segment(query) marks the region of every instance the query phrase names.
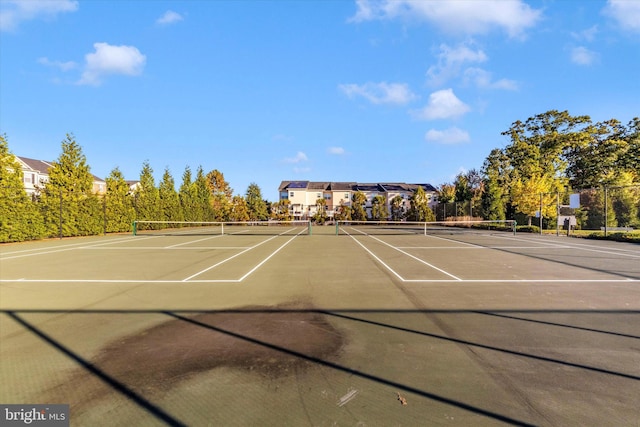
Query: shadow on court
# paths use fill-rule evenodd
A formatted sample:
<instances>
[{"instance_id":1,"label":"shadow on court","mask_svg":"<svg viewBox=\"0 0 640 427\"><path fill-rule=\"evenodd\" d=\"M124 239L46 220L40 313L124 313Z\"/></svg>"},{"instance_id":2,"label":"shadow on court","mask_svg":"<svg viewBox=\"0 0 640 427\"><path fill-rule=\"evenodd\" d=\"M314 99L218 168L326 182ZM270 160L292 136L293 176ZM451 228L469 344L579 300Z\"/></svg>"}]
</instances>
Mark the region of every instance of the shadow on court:
<instances>
[{"instance_id":1,"label":"shadow on court","mask_svg":"<svg viewBox=\"0 0 640 427\"><path fill-rule=\"evenodd\" d=\"M221 368L244 370L264 378L299 376L306 371L317 369L328 370L391 388L400 393L416 396L484 418L491 424L530 425L546 424L550 421L524 410L509 414L452 398L437 391L437 385L418 386L380 374L374 360L368 365L356 367L345 364L342 355L349 338L340 326L358 324L367 328L401 334L407 341L426 340L435 345L440 342L458 346L474 354L488 354L506 365L514 361L514 365L531 364L541 376L552 375L559 384L577 375L584 380L599 381L624 395L625 384L637 387L640 380L638 365L620 369L620 362L602 359L599 363L584 363L570 353L562 355L553 342L528 348L512 337L521 333L525 340L533 328L551 329L563 340L571 341L576 334L583 334L586 341L610 340L618 346L614 351L636 349L640 338L637 334L593 326L591 316L626 317L636 325L640 324L640 310L570 310L566 311L550 310L335 310L282 307L271 308L249 307L235 310L6 310L0 311L80 366L72 379L74 386L70 394L58 398L82 402L89 393L84 383L95 378L132 402L159 422L169 425L189 425L187 421L153 401L161 401L162 394L191 376ZM141 332L105 345L99 355L89 360L62 343L27 319L29 314L57 314L164 315L168 320ZM464 337L453 328L445 334L422 329L404 321L406 315L412 315L446 318L446 322L455 324L457 319L487 328L485 335L472 328L469 332L476 338ZM573 322L553 320L559 316Z\"/></svg>"}]
</instances>

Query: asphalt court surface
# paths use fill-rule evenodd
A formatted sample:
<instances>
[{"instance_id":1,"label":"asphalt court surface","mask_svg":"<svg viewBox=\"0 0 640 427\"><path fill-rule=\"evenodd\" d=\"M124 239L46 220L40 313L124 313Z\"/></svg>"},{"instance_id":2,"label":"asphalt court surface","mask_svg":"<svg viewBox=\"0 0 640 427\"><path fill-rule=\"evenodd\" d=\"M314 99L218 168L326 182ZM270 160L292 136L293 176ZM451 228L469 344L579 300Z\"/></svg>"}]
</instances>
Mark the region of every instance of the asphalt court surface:
<instances>
[{"instance_id":1,"label":"asphalt court surface","mask_svg":"<svg viewBox=\"0 0 640 427\"><path fill-rule=\"evenodd\" d=\"M308 236L299 234L307 230L297 227L279 235L265 236L229 235L201 236L152 236L118 237L96 243L92 241L68 243L47 242L24 250L24 245L7 246L1 255L3 263L2 281L85 281L178 282L183 281L206 282L242 281L259 270L264 263L312 263L316 261L292 256L285 248L297 238L316 238L330 239L331 227L326 227L324 236ZM569 239L553 239L541 237L513 236L509 233L453 233L449 236L366 235L355 229L349 236L333 236L334 244L351 244L354 264L360 262L364 253L402 281L492 281L627 281L640 280L640 255L636 245L620 245L584 243ZM38 268L25 268L36 255Z\"/></svg>"},{"instance_id":2,"label":"asphalt court surface","mask_svg":"<svg viewBox=\"0 0 640 427\"><path fill-rule=\"evenodd\" d=\"M640 254L640 245L496 232L425 235L367 235L355 229L336 237L334 227L315 227L309 237L302 226L279 235L106 236L0 245L0 403L70 403L72 425L625 425L640 426ZM325 351L314 350L309 340L320 342ZM237 341L249 346L232 353Z\"/></svg>"}]
</instances>

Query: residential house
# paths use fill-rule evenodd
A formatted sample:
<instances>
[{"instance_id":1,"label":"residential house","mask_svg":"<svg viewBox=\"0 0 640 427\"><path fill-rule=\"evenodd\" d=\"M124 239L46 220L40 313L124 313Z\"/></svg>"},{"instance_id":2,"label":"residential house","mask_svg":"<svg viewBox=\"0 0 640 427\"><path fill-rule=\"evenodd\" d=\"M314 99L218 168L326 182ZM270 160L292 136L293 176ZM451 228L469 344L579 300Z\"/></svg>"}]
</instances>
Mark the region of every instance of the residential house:
<instances>
[{"instance_id":1,"label":"residential house","mask_svg":"<svg viewBox=\"0 0 640 427\"><path fill-rule=\"evenodd\" d=\"M19 156L15 156L22 169L24 186L26 191L29 196L37 195L40 190L45 187L49 180L49 169L53 166L53 162L38 160ZM94 175L93 176L93 193L100 195L106 194L106 181Z\"/></svg>"},{"instance_id":2,"label":"residential house","mask_svg":"<svg viewBox=\"0 0 640 427\"><path fill-rule=\"evenodd\" d=\"M290 211L295 219L304 219L312 217L317 211L317 200L323 198L326 203L326 214L332 219L337 208L342 205L351 207L353 193L360 191L365 194L367 200L365 206L368 216L371 217L372 202L376 196L381 195L385 197L387 206L387 211L391 213L391 201L398 195L403 198L403 208L407 211L410 205L409 199L418 187L422 187L426 193L429 204L432 210L437 203L437 190L431 184L381 183L332 182L293 181L282 181L279 187L279 200L286 199L290 200Z\"/></svg>"}]
</instances>

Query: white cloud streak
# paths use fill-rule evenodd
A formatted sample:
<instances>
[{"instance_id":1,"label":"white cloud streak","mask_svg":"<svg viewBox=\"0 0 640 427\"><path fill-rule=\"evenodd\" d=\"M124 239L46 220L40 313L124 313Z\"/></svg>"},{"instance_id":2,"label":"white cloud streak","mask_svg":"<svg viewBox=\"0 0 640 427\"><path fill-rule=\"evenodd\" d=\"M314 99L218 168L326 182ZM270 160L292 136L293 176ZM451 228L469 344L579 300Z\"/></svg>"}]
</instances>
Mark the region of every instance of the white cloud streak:
<instances>
[{"instance_id":1,"label":"white cloud streak","mask_svg":"<svg viewBox=\"0 0 640 427\"><path fill-rule=\"evenodd\" d=\"M492 73L480 68L471 67L466 69L464 73L464 82L467 84L471 84L482 89L492 89L509 90L514 91L520 87L516 81L507 79L502 79L495 81L492 78Z\"/></svg>"},{"instance_id":2,"label":"white cloud streak","mask_svg":"<svg viewBox=\"0 0 640 427\"><path fill-rule=\"evenodd\" d=\"M458 118L470 111L470 107L459 99L457 98L452 89L447 89L441 90L430 94L428 104L422 109L412 111L412 115L419 120L432 120Z\"/></svg>"},{"instance_id":3,"label":"white cloud streak","mask_svg":"<svg viewBox=\"0 0 640 427\"><path fill-rule=\"evenodd\" d=\"M441 144L446 144L450 145L462 143L466 143L470 141L470 136L467 132L456 127L452 127L444 130L438 130L432 129L428 131L425 135L425 141Z\"/></svg>"},{"instance_id":4,"label":"white cloud streak","mask_svg":"<svg viewBox=\"0 0 640 427\"><path fill-rule=\"evenodd\" d=\"M582 46L572 48L571 55L571 61L576 64L586 66L590 65L597 61L598 57L598 54Z\"/></svg>"},{"instance_id":5,"label":"white cloud streak","mask_svg":"<svg viewBox=\"0 0 640 427\"><path fill-rule=\"evenodd\" d=\"M493 82L492 73L481 68L475 67L467 67L468 64L476 64L483 63L488 61L488 56L480 49L473 48L473 42L466 42L455 47L451 47L445 44L441 44L437 56L439 62L435 65L430 67L427 72L427 83L431 86L437 87L443 85L451 80L462 78L465 85L473 85L483 89L517 90L518 85L515 81L507 79L501 79Z\"/></svg>"},{"instance_id":6,"label":"white cloud streak","mask_svg":"<svg viewBox=\"0 0 640 427\"><path fill-rule=\"evenodd\" d=\"M60 61L52 61L45 57L40 57L42 58L38 58L37 62L43 65L50 67L59 69L64 72L69 71L78 67L78 64L73 61L68 61L64 62Z\"/></svg>"},{"instance_id":7,"label":"white cloud streak","mask_svg":"<svg viewBox=\"0 0 640 427\"><path fill-rule=\"evenodd\" d=\"M100 85L106 76L116 74L132 76L140 75L142 72L146 63L146 56L141 53L136 47L123 45L119 46L110 45L107 43L94 43L95 52L85 55L85 67L78 84L83 85L92 85L96 86Z\"/></svg>"},{"instance_id":8,"label":"white cloud streak","mask_svg":"<svg viewBox=\"0 0 640 427\"><path fill-rule=\"evenodd\" d=\"M357 23L374 20L388 20L397 19L426 21L449 33L470 35L487 33L496 29L504 30L510 37L522 37L527 30L535 26L542 19L542 11L531 8L528 4L521 0L465 0L443 1L407 0L356 0L356 14L348 21Z\"/></svg>"},{"instance_id":9,"label":"white cloud streak","mask_svg":"<svg viewBox=\"0 0 640 427\"><path fill-rule=\"evenodd\" d=\"M607 15L613 18L623 30L631 31L636 33L640 32L640 2L636 0L608 0L607 4L603 11Z\"/></svg>"},{"instance_id":10,"label":"white cloud streak","mask_svg":"<svg viewBox=\"0 0 640 427\"><path fill-rule=\"evenodd\" d=\"M78 8L78 2L74 0L2 0L0 3L0 31L13 31L17 29L22 22L37 19L54 19L58 14L68 12L75 12Z\"/></svg>"},{"instance_id":11,"label":"white cloud streak","mask_svg":"<svg viewBox=\"0 0 640 427\"><path fill-rule=\"evenodd\" d=\"M487 55L481 50L475 50L464 44L455 47L451 47L445 44L440 44L440 51L437 55L438 61L437 65L429 67L427 73L428 83L432 86L439 86L445 83L451 79L457 77L461 72L465 63L481 63L488 60Z\"/></svg>"},{"instance_id":12,"label":"white cloud streak","mask_svg":"<svg viewBox=\"0 0 640 427\"><path fill-rule=\"evenodd\" d=\"M386 83L388 82L373 83L369 82L362 85L354 84L345 84L339 85L339 89L351 99L358 97L364 98L373 104L378 105L384 104L395 105L405 105L418 97L411 92L407 84L401 83Z\"/></svg>"},{"instance_id":13,"label":"white cloud streak","mask_svg":"<svg viewBox=\"0 0 640 427\"><path fill-rule=\"evenodd\" d=\"M168 9L161 17L156 20L156 23L160 25L167 25L175 23L184 20L184 17L180 14L176 12L169 10Z\"/></svg>"},{"instance_id":14,"label":"white cloud streak","mask_svg":"<svg viewBox=\"0 0 640 427\"><path fill-rule=\"evenodd\" d=\"M294 164L309 160L308 159L308 158L304 152L298 151L294 157L286 158L284 160L285 163L294 163Z\"/></svg>"},{"instance_id":15,"label":"white cloud streak","mask_svg":"<svg viewBox=\"0 0 640 427\"><path fill-rule=\"evenodd\" d=\"M345 152L344 148L340 147L329 147L327 151L328 151L329 154L336 155L343 155Z\"/></svg>"}]
</instances>

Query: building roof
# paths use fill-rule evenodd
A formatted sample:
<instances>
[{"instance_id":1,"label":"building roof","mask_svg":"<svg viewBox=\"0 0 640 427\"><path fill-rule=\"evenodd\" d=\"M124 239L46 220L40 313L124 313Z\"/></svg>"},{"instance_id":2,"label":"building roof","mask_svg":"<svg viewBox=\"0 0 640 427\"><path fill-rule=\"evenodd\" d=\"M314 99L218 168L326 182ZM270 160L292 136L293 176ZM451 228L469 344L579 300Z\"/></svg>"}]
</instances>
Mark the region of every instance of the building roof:
<instances>
[{"instance_id":1,"label":"building roof","mask_svg":"<svg viewBox=\"0 0 640 427\"><path fill-rule=\"evenodd\" d=\"M323 190L328 189L329 185L329 183L325 182L309 182L307 188L311 190Z\"/></svg>"},{"instance_id":2,"label":"building roof","mask_svg":"<svg viewBox=\"0 0 640 427\"><path fill-rule=\"evenodd\" d=\"M16 156L23 163L28 167L33 170L43 174L48 174L48 171L53 165L49 162L24 157Z\"/></svg>"},{"instance_id":3,"label":"building roof","mask_svg":"<svg viewBox=\"0 0 640 427\"><path fill-rule=\"evenodd\" d=\"M357 183L354 190L358 191L379 192L383 192L384 190L379 184L375 183Z\"/></svg>"},{"instance_id":4,"label":"building roof","mask_svg":"<svg viewBox=\"0 0 640 427\"><path fill-rule=\"evenodd\" d=\"M357 183L353 182L330 182L329 185L328 190L333 191L351 191Z\"/></svg>"},{"instance_id":5,"label":"building roof","mask_svg":"<svg viewBox=\"0 0 640 427\"><path fill-rule=\"evenodd\" d=\"M306 189L309 183L309 181L282 181L279 188L279 191L283 191L289 189Z\"/></svg>"},{"instance_id":6,"label":"building roof","mask_svg":"<svg viewBox=\"0 0 640 427\"><path fill-rule=\"evenodd\" d=\"M291 189L301 189L331 191L355 191L378 192L386 192L415 191L418 187L422 187L427 192L434 192L438 190L430 184L418 184L396 183L368 183L346 182L328 182L306 181L282 181L279 187L279 191L285 191Z\"/></svg>"},{"instance_id":7,"label":"building roof","mask_svg":"<svg viewBox=\"0 0 640 427\"><path fill-rule=\"evenodd\" d=\"M411 191L409 185L404 183L384 183L380 184L385 191L390 192L392 192Z\"/></svg>"},{"instance_id":8,"label":"building roof","mask_svg":"<svg viewBox=\"0 0 640 427\"><path fill-rule=\"evenodd\" d=\"M34 159L18 156L16 156L22 163L32 170L36 171L41 174L49 174L49 169L53 167L53 162L46 161ZM92 174L93 179L94 181L105 182L105 180Z\"/></svg>"}]
</instances>

